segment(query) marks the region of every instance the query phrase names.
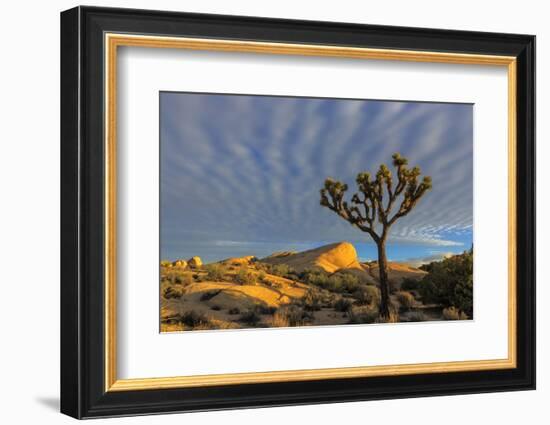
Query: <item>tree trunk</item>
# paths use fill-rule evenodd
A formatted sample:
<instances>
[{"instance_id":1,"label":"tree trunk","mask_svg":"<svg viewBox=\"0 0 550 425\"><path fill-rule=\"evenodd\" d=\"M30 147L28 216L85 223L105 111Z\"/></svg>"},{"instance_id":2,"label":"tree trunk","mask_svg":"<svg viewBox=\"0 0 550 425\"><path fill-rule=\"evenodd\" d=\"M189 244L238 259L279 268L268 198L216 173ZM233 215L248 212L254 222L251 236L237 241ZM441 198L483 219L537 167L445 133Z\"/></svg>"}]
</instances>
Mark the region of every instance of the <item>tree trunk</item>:
<instances>
[{"instance_id":1,"label":"tree trunk","mask_svg":"<svg viewBox=\"0 0 550 425\"><path fill-rule=\"evenodd\" d=\"M381 299L379 313L380 317L384 319L389 319L390 315L389 305L390 301L389 296L390 291L388 279L387 274L387 261L386 254L385 239L383 239L377 244L378 250L378 256L379 276L381 295Z\"/></svg>"}]
</instances>

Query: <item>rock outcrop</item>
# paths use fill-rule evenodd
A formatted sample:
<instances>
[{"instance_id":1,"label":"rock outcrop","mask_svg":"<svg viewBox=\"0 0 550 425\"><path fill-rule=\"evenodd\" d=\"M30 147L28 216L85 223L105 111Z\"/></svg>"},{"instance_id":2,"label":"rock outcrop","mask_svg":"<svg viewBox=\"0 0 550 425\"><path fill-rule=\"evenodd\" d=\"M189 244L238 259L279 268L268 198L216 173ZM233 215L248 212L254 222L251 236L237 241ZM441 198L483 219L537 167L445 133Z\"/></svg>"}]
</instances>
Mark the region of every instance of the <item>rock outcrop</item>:
<instances>
[{"instance_id":1,"label":"rock outcrop","mask_svg":"<svg viewBox=\"0 0 550 425\"><path fill-rule=\"evenodd\" d=\"M197 268L202 266L203 264L203 263L200 257L196 256L194 256L187 261L187 265L192 268Z\"/></svg>"},{"instance_id":2,"label":"rock outcrop","mask_svg":"<svg viewBox=\"0 0 550 425\"><path fill-rule=\"evenodd\" d=\"M343 269L348 269L363 270L363 266L359 263L356 250L352 244L348 242L339 242L314 249L297 253L288 252L276 253L261 260L263 262L274 265L281 264L285 264L299 272L308 269L320 268L329 273L333 273Z\"/></svg>"},{"instance_id":3,"label":"rock outcrop","mask_svg":"<svg viewBox=\"0 0 550 425\"><path fill-rule=\"evenodd\" d=\"M175 267L181 268L185 269L187 267L188 263L186 260L180 259L175 261L171 264Z\"/></svg>"},{"instance_id":4,"label":"rock outcrop","mask_svg":"<svg viewBox=\"0 0 550 425\"><path fill-rule=\"evenodd\" d=\"M221 264L237 266L249 265L257 261L256 257L251 255L251 256L238 257L234 257L223 260L220 262Z\"/></svg>"}]
</instances>

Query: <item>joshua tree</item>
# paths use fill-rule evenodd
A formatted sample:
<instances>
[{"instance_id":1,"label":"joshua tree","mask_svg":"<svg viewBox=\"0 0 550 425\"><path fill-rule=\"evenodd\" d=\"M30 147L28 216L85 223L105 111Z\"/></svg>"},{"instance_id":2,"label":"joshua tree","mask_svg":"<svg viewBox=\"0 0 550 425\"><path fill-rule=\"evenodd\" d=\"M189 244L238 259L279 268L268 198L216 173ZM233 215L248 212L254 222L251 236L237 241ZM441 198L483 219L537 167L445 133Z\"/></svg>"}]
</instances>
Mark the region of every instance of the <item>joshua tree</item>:
<instances>
[{"instance_id":1,"label":"joshua tree","mask_svg":"<svg viewBox=\"0 0 550 425\"><path fill-rule=\"evenodd\" d=\"M389 303L389 285L387 273L386 243L390 228L398 219L407 215L416 205L420 199L432 186L431 177L427 176L419 182L421 171L419 167L407 168L408 160L396 153L392 156L393 164L396 169L397 180L395 187L391 172L385 164L381 164L373 180L369 172L358 173L356 180L359 192L354 194L351 198L351 206L343 198L348 188L347 184L329 178L325 179L324 188L320 190L321 199L319 204L328 208L360 230L369 234L377 245L381 299L379 313L381 318L386 319L390 318ZM400 205L392 217L392 209L398 199L402 199Z\"/></svg>"}]
</instances>

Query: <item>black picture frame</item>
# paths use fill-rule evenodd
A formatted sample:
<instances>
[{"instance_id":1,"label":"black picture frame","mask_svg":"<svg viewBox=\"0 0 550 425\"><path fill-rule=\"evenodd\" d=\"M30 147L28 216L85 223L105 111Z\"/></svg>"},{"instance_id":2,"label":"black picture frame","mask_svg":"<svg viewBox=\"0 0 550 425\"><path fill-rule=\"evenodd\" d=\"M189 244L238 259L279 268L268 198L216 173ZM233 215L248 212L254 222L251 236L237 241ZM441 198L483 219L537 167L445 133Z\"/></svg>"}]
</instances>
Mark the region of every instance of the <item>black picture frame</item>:
<instances>
[{"instance_id":1,"label":"black picture frame","mask_svg":"<svg viewBox=\"0 0 550 425\"><path fill-rule=\"evenodd\" d=\"M61 412L76 418L83 418L305 404L535 389L535 36L526 35L443 30L260 18L90 7L77 7L61 13L61 352ZM517 60L517 367L512 369L288 382L111 392L105 392L104 291L104 177L105 173L103 137L104 131L104 32L130 33L322 45L514 56Z\"/></svg>"}]
</instances>

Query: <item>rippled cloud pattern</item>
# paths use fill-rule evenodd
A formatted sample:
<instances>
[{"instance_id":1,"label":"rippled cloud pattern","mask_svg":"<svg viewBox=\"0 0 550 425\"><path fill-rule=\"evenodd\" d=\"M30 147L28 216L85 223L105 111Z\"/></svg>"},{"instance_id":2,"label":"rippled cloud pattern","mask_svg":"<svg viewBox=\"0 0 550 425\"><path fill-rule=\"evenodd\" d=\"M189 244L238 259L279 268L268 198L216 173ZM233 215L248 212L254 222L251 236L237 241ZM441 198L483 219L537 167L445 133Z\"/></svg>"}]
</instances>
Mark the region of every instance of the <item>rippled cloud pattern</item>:
<instances>
[{"instance_id":1,"label":"rippled cloud pattern","mask_svg":"<svg viewBox=\"0 0 550 425\"><path fill-rule=\"evenodd\" d=\"M453 104L388 101L181 93L162 92L160 96L161 192L161 257L166 259L183 258L198 254L209 261L245 254L263 256L279 250L294 249L301 250L336 241L346 240L356 244L362 257L369 257L371 241L368 236L319 205L319 190L327 176L347 182L351 193L355 188L355 176L362 171L375 171L382 162L390 165L392 153L398 152L407 157L410 165L419 165L424 175L432 175L433 188L409 215L399 220L392 228L389 244L389 258L401 259L426 257L439 253L458 252L469 248L472 241L473 207L473 106L469 104Z\"/></svg>"}]
</instances>

